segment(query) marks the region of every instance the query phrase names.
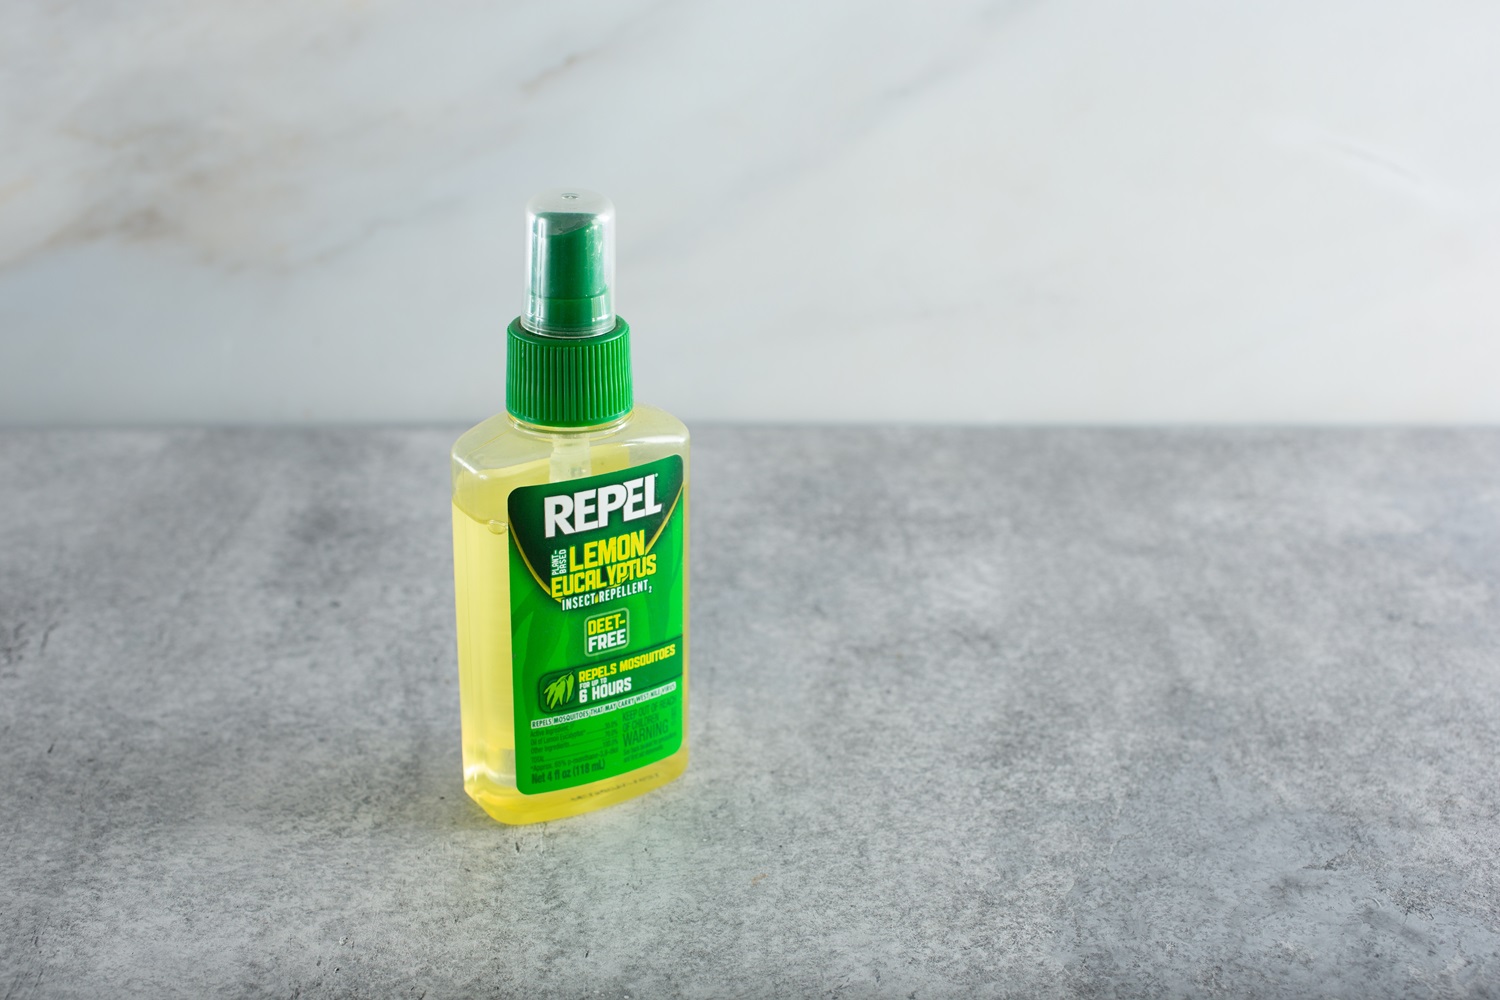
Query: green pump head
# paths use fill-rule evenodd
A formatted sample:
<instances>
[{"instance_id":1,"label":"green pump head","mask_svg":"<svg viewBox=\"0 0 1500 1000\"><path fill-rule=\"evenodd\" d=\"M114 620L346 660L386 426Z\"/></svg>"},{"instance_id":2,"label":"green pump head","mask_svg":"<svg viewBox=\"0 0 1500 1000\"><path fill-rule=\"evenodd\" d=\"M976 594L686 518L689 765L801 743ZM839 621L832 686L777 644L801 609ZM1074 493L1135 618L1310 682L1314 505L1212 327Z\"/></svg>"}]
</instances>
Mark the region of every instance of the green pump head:
<instances>
[{"instance_id":1,"label":"green pump head","mask_svg":"<svg viewBox=\"0 0 1500 1000\"><path fill-rule=\"evenodd\" d=\"M528 201L528 292L525 312L509 325L507 341L506 407L515 418L542 427L579 428L603 425L630 413L633 403L628 324L614 313L614 206L603 195L571 187L543 192Z\"/></svg>"},{"instance_id":2,"label":"green pump head","mask_svg":"<svg viewBox=\"0 0 1500 1000\"><path fill-rule=\"evenodd\" d=\"M603 195L580 189L559 189L539 193L528 202L528 296L523 325L532 332L553 336L586 336L610 331L616 322L613 301L614 265L614 205Z\"/></svg>"}]
</instances>

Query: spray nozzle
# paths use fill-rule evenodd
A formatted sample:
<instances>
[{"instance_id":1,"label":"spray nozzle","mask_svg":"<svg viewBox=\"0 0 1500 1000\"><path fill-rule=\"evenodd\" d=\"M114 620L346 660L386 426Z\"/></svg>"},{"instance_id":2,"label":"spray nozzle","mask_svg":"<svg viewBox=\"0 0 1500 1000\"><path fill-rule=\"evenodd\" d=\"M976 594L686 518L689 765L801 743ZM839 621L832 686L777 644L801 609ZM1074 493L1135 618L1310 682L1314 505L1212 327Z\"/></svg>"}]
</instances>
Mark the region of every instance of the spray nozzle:
<instances>
[{"instance_id":1,"label":"spray nozzle","mask_svg":"<svg viewBox=\"0 0 1500 1000\"><path fill-rule=\"evenodd\" d=\"M558 189L537 194L528 203L528 294L523 326L534 333L556 336L586 336L611 331L616 321L612 292L614 280L614 206L606 196L581 189Z\"/></svg>"}]
</instances>

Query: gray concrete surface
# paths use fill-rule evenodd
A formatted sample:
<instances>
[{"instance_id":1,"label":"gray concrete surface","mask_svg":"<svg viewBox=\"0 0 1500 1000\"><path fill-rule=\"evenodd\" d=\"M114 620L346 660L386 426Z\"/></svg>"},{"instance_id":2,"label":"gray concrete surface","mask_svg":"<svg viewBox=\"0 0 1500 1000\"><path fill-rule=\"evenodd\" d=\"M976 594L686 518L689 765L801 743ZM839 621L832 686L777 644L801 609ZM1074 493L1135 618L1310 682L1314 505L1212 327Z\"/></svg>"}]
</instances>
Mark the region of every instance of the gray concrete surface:
<instances>
[{"instance_id":1,"label":"gray concrete surface","mask_svg":"<svg viewBox=\"0 0 1500 1000\"><path fill-rule=\"evenodd\" d=\"M455 430L12 432L0 445L0 998L135 996L396 997L1393 997L1500 996L1500 431L1176 431L704 428L695 440L691 770L674 785L612 810L534 828L490 822L460 791L445 454Z\"/></svg>"}]
</instances>

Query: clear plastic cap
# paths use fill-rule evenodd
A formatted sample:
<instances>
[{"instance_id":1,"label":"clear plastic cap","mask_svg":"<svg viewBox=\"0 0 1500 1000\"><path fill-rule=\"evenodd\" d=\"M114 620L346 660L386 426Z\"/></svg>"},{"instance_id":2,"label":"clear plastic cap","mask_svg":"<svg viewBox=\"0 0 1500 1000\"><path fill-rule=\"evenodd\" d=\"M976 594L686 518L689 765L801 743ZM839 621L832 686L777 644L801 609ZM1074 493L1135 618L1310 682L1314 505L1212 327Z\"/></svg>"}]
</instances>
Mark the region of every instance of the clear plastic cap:
<instances>
[{"instance_id":1,"label":"clear plastic cap","mask_svg":"<svg viewBox=\"0 0 1500 1000\"><path fill-rule=\"evenodd\" d=\"M528 245L528 295L522 326L534 333L557 336L585 336L612 331L616 321L613 298L615 260L613 203L603 195L578 188L549 190L532 197L527 205Z\"/></svg>"}]
</instances>

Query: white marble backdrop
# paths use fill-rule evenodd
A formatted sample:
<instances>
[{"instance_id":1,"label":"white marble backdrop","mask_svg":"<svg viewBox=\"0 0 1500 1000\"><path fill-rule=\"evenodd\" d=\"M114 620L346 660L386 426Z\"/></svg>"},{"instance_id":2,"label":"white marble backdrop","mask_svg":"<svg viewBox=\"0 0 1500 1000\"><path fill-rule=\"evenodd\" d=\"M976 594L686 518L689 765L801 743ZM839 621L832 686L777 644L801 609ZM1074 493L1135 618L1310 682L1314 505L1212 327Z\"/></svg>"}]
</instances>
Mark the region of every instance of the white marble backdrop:
<instances>
[{"instance_id":1,"label":"white marble backdrop","mask_svg":"<svg viewBox=\"0 0 1500 1000\"><path fill-rule=\"evenodd\" d=\"M995 2L466 2L462 0L93 0L5 0L0 26L0 423L474 420L502 408L503 325L521 308L522 203L533 190L562 183L602 189L619 205L621 311L635 326L639 394L692 419L1030 421L1489 421L1500 419L1500 4L1347 0L1206 4L1200 0Z\"/></svg>"}]
</instances>

